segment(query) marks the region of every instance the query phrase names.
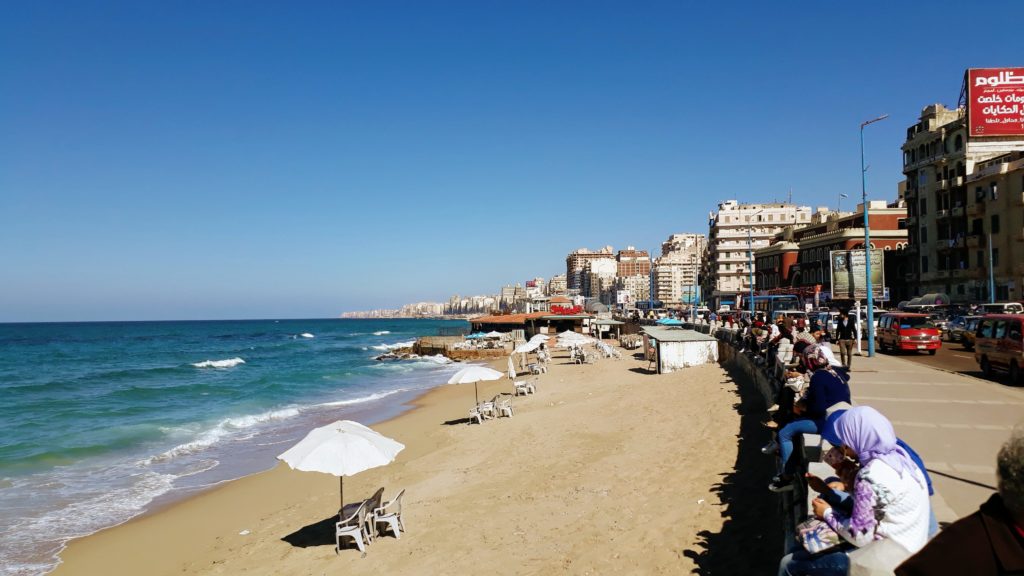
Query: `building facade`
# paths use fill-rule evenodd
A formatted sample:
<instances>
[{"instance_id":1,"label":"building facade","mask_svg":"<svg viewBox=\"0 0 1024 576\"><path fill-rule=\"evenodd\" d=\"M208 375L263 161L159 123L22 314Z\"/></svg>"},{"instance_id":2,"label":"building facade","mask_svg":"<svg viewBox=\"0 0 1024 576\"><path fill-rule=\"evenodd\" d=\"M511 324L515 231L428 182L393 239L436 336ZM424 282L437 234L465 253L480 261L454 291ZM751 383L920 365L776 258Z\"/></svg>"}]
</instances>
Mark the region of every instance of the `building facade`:
<instances>
[{"instance_id":1,"label":"building facade","mask_svg":"<svg viewBox=\"0 0 1024 576\"><path fill-rule=\"evenodd\" d=\"M616 256L617 267L616 276L623 277L642 275L649 275L651 270L651 260L647 250L637 250L632 246L628 246L627 248L618 252Z\"/></svg>"},{"instance_id":2,"label":"building facade","mask_svg":"<svg viewBox=\"0 0 1024 576\"><path fill-rule=\"evenodd\" d=\"M709 213L709 231L701 278L701 284L705 300L713 310L728 306L734 308L750 290L752 251L769 245L774 236L786 226L798 226L810 223L812 212L810 207L787 203L741 204L734 199L719 203L717 212Z\"/></svg>"},{"instance_id":3,"label":"building facade","mask_svg":"<svg viewBox=\"0 0 1024 576\"><path fill-rule=\"evenodd\" d=\"M830 255L831 251L863 249L865 237L864 222L864 204L860 204L855 212L837 213L819 212L813 215L810 223L801 227L788 227L775 236L772 244L755 252L755 292L775 290L800 294L809 300L814 297L816 305L831 299ZM883 250L884 261L902 254L907 247L906 206L901 202L868 201L868 220L871 230L871 247ZM886 274L883 280L892 290L901 291L905 275L898 270L896 275Z\"/></svg>"},{"instance_id":4,"label":"building facade","mask_svg":"<svg viewBox=\"0 0 1024 576\"><path fill-rule=\"evenodd\" d=\"M647 301L650 296L650 275L633 275L631 276L618 276L615 280L615 292L624 291L629 293L633 303ZM616 299L611 299L607 302L601 301L606 304L614 304Z\"/></svg>"},{"instance_id":5,"label":"building facade","mask_svg":"<svg viewBox=\"0 0 1024 576\"><path fill-rule=\"evenodd\" d=\"M574 251L569 254L566 259L566 274L567 290L571 289L576 290L583 290L584 278L584 269L587 263L594 260L608 260L615 264L615 255L611 246L607 246L597 251L592 251L586 248L581 248Z\"/></svg>"},{"instance_id":6,"label":"building facade","mask_svg":"<svg viewBox=\"0 0 1024 576\"><path fill-rule=\"evenodd\" d=\"M914 297L929 293L947 294L953 302L988 301L990 288L989 269L994 268L996 298L1021 299L1024 270L1016 271L1016 264L1022 261L1021 247L1013 238L1020 235L1022 214L1020 199L1012 197L1015 189L1020 194L1020 157L1024 147L1024 137L971 137L964 108L949 109L939 103L924 107L917 123L908 128L906 141L902 145L910 261L905 277ZM988 236L991 232L993 265L989 265Z\"/></svg>"},{"instance_id":7,"label":"building facade","mask_svg":"<svg viewBox=\"0 0 1024 576\"><path fill-rule=\"evenodd\" d=\"M556 296L565 295L567 290L566 274L558 274L551 278L547 286L547 296Z\"/></svg>"}]
</instances>

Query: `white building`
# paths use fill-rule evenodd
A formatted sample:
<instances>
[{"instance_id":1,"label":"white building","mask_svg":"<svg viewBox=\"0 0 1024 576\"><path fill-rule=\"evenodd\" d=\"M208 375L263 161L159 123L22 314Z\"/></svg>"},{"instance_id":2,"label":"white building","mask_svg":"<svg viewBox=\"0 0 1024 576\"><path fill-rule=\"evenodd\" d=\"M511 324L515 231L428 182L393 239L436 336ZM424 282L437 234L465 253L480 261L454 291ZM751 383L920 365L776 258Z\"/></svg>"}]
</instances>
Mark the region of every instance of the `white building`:
<instances>
[{"instance_id":1,"label":"white building","mask_svg":"<svg viewBox=\"0 0 1024 576\"><path fill-rule=\"evenodd\" d=\"M654 270L656 299L667 306L681 303L685 295L688 301L697 292L695 288L697 284L706 248L706 237L702 234L691 234L673 234L667 241L662 243L662 256L656 260Z\"/></svg>"},{"instance_id":2,"label":"white building","mask_svg":"<svg viewBox=\"0 0 1024 576\"><path fill-rule=\"evenodd\" d=\"M581 295L592 298L599 298L604 302L606 298L605 294L610 292L614 289L617 270L617 263L614 258L586 260L581 278L583 282L581 289Z\"/></svg>"},{"instance_id":3,"label":"white building","mask_svg":"<svg viewBox=\"0 0 1024 576\"><path fill-rule=\"evenodd\" d=\"M774 235L788 225L802 226L810 222L812 213L811 207L785 203L740 204L735 200L728 200L718 204L718 211L709 213L709 235L703 266L702 288L705 298L712 308L737 307L737 296L749 294L752 270L751 257L752 250L768 246Z\"/></svg>"},{"instance_id":4,"label":"white building","mask_svg":"<svg viewBox=\"0 0 1024 576\"><path fill-rule=\"evenodd\" d=\"M566 274L559 274L554 276L553 276L547 286L547 296L557 296L566 294L567 289Z\"/></svg>"}]
</instances>

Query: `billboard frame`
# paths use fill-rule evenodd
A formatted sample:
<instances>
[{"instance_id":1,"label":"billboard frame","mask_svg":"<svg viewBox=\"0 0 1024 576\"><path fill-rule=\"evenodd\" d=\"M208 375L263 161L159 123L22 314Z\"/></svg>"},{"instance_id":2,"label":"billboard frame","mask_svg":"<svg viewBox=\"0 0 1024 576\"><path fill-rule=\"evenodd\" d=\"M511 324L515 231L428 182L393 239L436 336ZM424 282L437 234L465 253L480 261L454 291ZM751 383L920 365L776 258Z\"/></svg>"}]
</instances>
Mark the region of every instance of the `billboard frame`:
<instances>
[{"instance_id":1,"label":"billboard frame","mask_svg":"<svg viewBox=\"0 0 1024 576\"><path fill-rule=\"evenodd\" d=\"M968 68L964 74L964 86L961 97L966 95L965 104L968 138L1024 137L1024 67L1002 67L998 68Z\"/></svg>"},{"instance_id":2,"label":"billboard frame","mask_svg":"<svg viewBox=\"0 0 1024 576\"><path fill-rule=\"evenodd\" d=\"M865 251L862 247L857 249L833 250L829 251L829 284L832 300L862 300L867 298L866 283L866 275L862 275L859 285L850 264L859 254L862 268ZM885 299L886 292L884 266L884 249L872 248L870 252L872 271L872 291L874 299L880 301ZM837 256L844 256L845 260L841 266L849 270L849 286L841 290L837 289L835 272L837 268L836 261Z\"/></svg>"}]
</instances>

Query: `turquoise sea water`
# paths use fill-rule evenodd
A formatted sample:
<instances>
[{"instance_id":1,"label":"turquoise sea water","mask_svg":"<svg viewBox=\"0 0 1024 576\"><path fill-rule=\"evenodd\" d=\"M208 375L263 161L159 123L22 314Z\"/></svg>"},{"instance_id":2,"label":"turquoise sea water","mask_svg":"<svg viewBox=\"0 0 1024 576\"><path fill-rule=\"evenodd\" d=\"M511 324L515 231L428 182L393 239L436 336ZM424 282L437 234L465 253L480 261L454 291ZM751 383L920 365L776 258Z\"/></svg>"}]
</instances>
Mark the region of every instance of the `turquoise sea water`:
<instances>
[{"instance_id":1,"label":"turquoise sea water","mask_svg":"<svg viewBox=\"0 0 1024 576\"><path fill-rule=\"evenodd\" d=\"M438 327L464 325L456 321L400 320L271 320L257 321L24 324L0 324L0 574L42 574L55 567L55 555L68 540L126 521L159 502L181 497L204 487L275 466L275 457L314 427L343 417L371 423L401 412L404 402L426 389L442 384L461 366L436 359L383 363L371 359L387 347L437 333Z\"/></svg>"}]
</instances>

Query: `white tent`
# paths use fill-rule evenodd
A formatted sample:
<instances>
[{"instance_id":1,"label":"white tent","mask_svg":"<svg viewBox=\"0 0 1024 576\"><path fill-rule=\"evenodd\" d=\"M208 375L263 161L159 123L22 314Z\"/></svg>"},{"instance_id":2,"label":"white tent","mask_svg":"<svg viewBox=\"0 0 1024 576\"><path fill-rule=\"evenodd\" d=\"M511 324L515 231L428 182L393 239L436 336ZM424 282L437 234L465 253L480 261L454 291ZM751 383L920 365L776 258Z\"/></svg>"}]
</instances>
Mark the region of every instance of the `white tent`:
<instances>
[{"instance_id":1,"label":"white tent","mask_svg":"<svg viewBox=\"0 0 1024 576\"><path fill-rule=\"evenodd\" d=\"M491 332L485 334L484 337L487 338L501 338L506 334L499 332L495 331L491 331Z\"/></svg>"},{"instance_id":2,"label":"white tent","mask_svg":"<svg viewBox=\"0 0 1024 576\"><path fill-rule=\"evenodd\" d=\"M514 353L527 353L532 352L536 350L541 346L541 342L531 340L515 348Z\"/></svg>"}]
</instances>

